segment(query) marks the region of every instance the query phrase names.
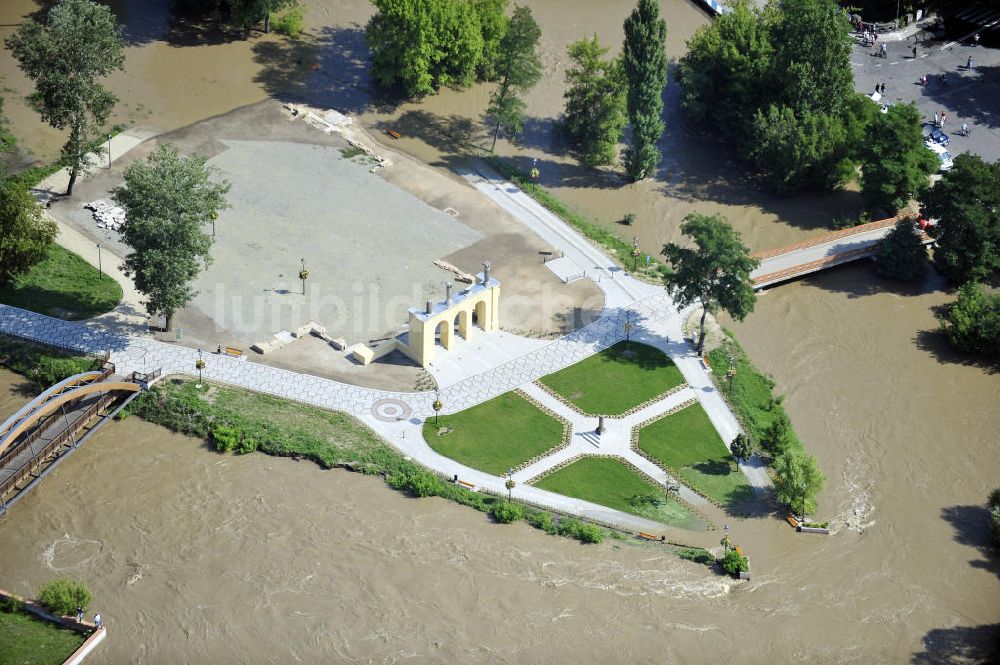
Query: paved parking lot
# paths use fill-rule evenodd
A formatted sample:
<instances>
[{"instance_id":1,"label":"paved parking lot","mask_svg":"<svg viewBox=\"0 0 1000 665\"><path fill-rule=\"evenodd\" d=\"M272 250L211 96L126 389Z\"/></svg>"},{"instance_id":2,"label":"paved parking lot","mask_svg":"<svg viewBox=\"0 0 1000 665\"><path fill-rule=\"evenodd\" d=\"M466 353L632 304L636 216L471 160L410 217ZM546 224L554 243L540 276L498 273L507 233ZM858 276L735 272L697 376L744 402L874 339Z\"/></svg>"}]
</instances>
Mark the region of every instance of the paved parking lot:
<instances>
[{"instance_id":1,"label":"paved parking lot","mask_svg":"<svg viewBox=\"0 0 1000 665\"><path fill-rule=\"evenodd\" d=\"M921 34L898 41L887 41L887 58L878 57L877 48L856 46L852 55L856 89L867 94L874 93L876 82L886 83L885 100L894 103L914 102L923 115L926 123L925 130L929 131L935 112L946 111L948 119L944 130L952 139L947 149L954 155L969 151L991 162L1000 159L1000 49L973 45L969 42L922 40ZM963 137L957 133L963 122L969 125L971 136ZM926 86L918 85L918 79L926 74L928 81ZM973 68L969 71L967 64L970 55L973 59ZM915 45L918 49L916 59L912 54ZM939 79L944 73L945 81Z\"/></svg>"}]
</instances>

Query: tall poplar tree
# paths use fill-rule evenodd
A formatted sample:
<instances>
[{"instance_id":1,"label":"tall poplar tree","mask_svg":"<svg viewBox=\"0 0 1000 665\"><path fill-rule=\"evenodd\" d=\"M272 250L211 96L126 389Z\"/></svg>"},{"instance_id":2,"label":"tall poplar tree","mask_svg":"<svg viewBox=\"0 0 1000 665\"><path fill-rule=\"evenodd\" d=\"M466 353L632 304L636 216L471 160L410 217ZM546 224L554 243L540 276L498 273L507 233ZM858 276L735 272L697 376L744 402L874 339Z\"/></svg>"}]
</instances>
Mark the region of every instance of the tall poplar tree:
<instances>
[{"instance_id":1,"label":"tall poplar tree","mask_svg":"<svg viewBox=\"0 0 1000 665\"><path fill-rule=\"evenodd\" d=\"M564 95L566 102L563 130L568 140L574 144L584 165L594 166L614 163L618 156L618 145L621 140L627 120L624 77L619 59L604 60L608 49L601 46L596 35L591 39L585 39L572 43L568 49L568 54L574 65L567 70L565 77L567 89Z\"/></svg>"},{"instance_id":2,"label":"tall poplar tree","mask_svg":"<svg viewBox=\"0 0 1000 665\"><path fill-rule=\"evenodd\" d=\"M652 175L660 160L660 152L656 145L664 132L662 94L666 85L667 67L665 44L667 29L665 21L659 17L658 3L654 0L640 0L624 24L625 37L622 55L625 75L628 85L627 106L631 130L631 142L626 154L625 171L633 181Z\"/></svg>"},{"instance_id":3,"label":"tall poplar tree","mask_svg":"<svg viewBox=\"0 0 1000 665\"><path fill-rule=\"evenodd\" d=\"M113 94L97 83L97 79L124 67L124 47L111 9L90 0L62 0L48 12L44 25L30 18L25 20L5 42L27 77L35 82L35 91L28 99L44 120L57 130L70 129L70 136L61 153L61 160L71 169L67 195L71 195L79 174L87 165L88 148L109 116L117 100Z\"/></svg>"},{"instance_id":4,"label":"tall poplar tree","mask_svg":"<svg viewBox=\"0 0 1000 665\"><path fill-rule=\"evenodd\" d=\"M501 128L509 133L519 133L522 128L526 105L520 96L532 88L541 77L541 67L537 47L541 32L532 15L530 8L516 5L505 34L500 42L497 66L498 86L491 96L487 114L495 124L491 150L495 149L496 142Z\"/></svg>"}]
</instances>

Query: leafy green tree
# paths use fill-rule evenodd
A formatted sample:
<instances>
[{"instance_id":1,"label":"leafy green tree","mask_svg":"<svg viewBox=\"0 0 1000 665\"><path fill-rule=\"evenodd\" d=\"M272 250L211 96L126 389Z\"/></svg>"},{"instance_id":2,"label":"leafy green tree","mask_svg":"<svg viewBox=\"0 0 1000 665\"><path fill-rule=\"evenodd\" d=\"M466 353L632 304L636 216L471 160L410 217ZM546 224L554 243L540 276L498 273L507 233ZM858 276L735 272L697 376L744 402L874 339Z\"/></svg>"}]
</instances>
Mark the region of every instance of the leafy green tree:
<instances>
[{"instance_id":1,"label":"leafy green tree","mask_svg":"<svg viewBox=\"0 0 1000 665\"><path fill-rule=\"evenodd\" d=\"M39 591L38 598L41 604L53 613L60 616L69 615L75 615L78 607L86 611L92 600L92 595L84 584L64 577L45 582Z\"/></svg>"},{"instance_id":2,"label":"leafy green tree","mask_svg":"<svg viewBox=\"0 0 1000 665\"><path fill-rule=\"evenodd\" d=\"M112 190L112 199L126 210L126 221L121 233L122 241L133 250L125 258L124 268L134 279L136 288L147 297L146 307L150 316L163 312L168 330L175 311L186 306L196 294L189 284L211 260L210 250L213 239L201 229L210 222L214 213L228 206L225 196L229 189L229 183L215 183L210 180L211 170L206 166L207 158L200 156L182 157L175 146L163 143L146 160L133 163L124 170L124 185Z\"/></svg>"},{"instance_id":3,"label":"leafy green tree","mask_svg":"<svg viewBox=\"0 0 1000 665\"><path fill-rule=\"evenodd\" d=\"M621 61L617 59L608 60L604 59L608 49L600 46L596 33L592 39L583 39L570 45L567 52L574 65L568 69L565 76L567 87L564 97L566 101L563 130L568 140L576 146L582 163L587 166L594 166L614 163L627 121L626 108L626 90Z\"/></svg>"},{"instance_id":4,"label":"leafy green tree","mask_svg":"<svg viewBox=\"0 0 1000 665\"><path fill-rule=\"evenodd\" d=\"M754 449L753 442L747 434L740 432L730 444L730 449L733 457L739 460L747 460L753 455Z\"/></svg>"},{"instance_id":5,"label":"leafy green tree","mask_svg":"<svg viewBox=\"0 0 1000 665\"><path fill-rule=\"evenodd\" d=\"M673 271L665 277L665 283L681 308L697 302L703 307L697 349L700 355L704 350L706 314L719 307L738 320L743 320L753 309L756 299L750 276L751 271L758 265L758 261L750 257L748 248L742 244L740 236L720 214L709 216L691 212L684 220L680 230L694 242L695 248L683 247L673 243L665 245L662 252Z\"/></svg>"},{"instance_id":6,"label":"leafy green tree","mask_svg":"<svg viewBox=\"0 0 1000 665\"><path fill-rule=\"evenodd\" d=\"M788 450L779 456L774 463L775 477L775 486L778 500L796 511L802 511L803 516L816 510L816 497L825 484L825 478L813 457L807 453L797 450Z\"/></svg>"},{"instance_id":7,"label":"leafy green tree","mask_svg":"<svg viewBox=\"0 0 1000 665\"><path fill-rule=\"evenodd\" d=\"M13 150L16 140L10 129L9 121L4 112L4 98L0 96L0 155L5 154ZM0 166L0 177L3 177L2 166Z\"/></svg>"},{"instance_id":8,"label":"leafy green tree","mask_svg":"<svg viewBox=\"0 0 1000 665\"><path fill-rule=\"evenodd\" d=\"M0 178L0 285L8 284L45 258L57 234L57 227L55 223L44 216L34 197L23 184L14 179Z\"/></svg>"},{"instance_id":9,"label":"leafy green tree","mask_svg":"<svg viewBox=\"0 0 1000 665\"><path fill-rule=\"evenodd\" d=\"M909 281L922 277L926 272L928 264L927 253L920 231L912 220L902 220L878 243L876 271L883 277L896 280Z\"/></svg>"},{"instance_id":10,"label":"leafy green tree","mask_svg":"<svg viewBox=\"0 0 1000 665\"><path fill-rule=\"evenodd\" d=\"M1000 164L984 162L980 157L964 153L955 157L953 168L945 173L936 186L926 189L921 196L921 212L924 217L938 220L937 224L928 227L928 232L936 238L937 246L934 252L934 262L937 269L953 284L984 280L1000 267Z\"/></svg>"},{"instance_id":11,"label":"leafy green tree","mask_svg":"<svg viewBox=\"0 0 1000 665\"><path fill-rule=\"evenodd\" d=\"M780 455L790 448L793 436L791 424L787 416L783 413L772 421L765 433L762 441L764 449L775 458Z\"/></svg>"},{"instance_id":12,"label":"leafy green tree","mask_svg":"<svg viewBox=\"0 0 1000 665\"><path fill-rule=\"evenodd\" d=\"M877 115L870 126L862 160L862 191L872 207L885 208L892 213L905 206L927 182L928 176L938 168L938 158L923 143L920 113L913 104L898 104L890 107L887 113Z\"/></svg>"},{"instance_id":13,"label":"leafy green tree","mask_svg":"<svg viewBox=\"0 0 1000 665\"><path fill-rule=\"evenodd\" d=\"M61 152L61 160L71 169L67 195L71 195L78 175L87 165L88 147L98 135L100 127L106 122L117 100L114 95L97 83L97 79L123 67L124 49L114 15L108 7L86 0L61 0L48 12L44 25L30 18L25 20L5 42L25 75L35 83L35 90L28 99L44 120L57 130L69 129L70 135Z\"/></svg>"},{"instance_id":14,"label":"leafy green tree","mask_svg":"<svg viewBox=\"0 0 1000 665\"><path fill-rule=\"evenodd\" d=\"M482 62L484 43L478 10L473 4L451 0L372 0L378 12L370 19L366 29L366 41L372 53L372 73L377 83L385 87L400 86L409 97L435 93L441 86L456 85L468 85L475 79L476 69Z\"/></svg>"},{"instance_id":15,"label":"leafy green tree","mask_svg":"<svg viewBox=\"0 0 1000 665\"><path fill-rule=\"evenodd\" d=\"M949 305L944 313L938 317L951 346L959 352L978 355L1000 359L1000 294L988 294L977 282L968 282L960 287L957 300Z\"/></svg>"},{"instance_id":16,"label":"leafy green tree","mask_svg":"<svg viewBox=\"0 0 1000 665\"><path fill-rule=\"evenodd\" d=\"M541 32L528 7L516 6L505 33L500 42L497 66L498 87L491 95L489 105L486 112L495 124L491 150L494 150L501 127L509 134L519 133L522 128L526 105L520 96L532 88L541 77L541 67L537 47Z\"/></svg>"},{"instance_id":17,"label":"leafy green tree","mask_svg":"<svg viewBox=\"0 0 1000 665\"><path fill-rule=\"evenodd\" d=\"M716 17L708 26L700 28L688 42L688 52L679 60L678 77L682 84L682 104L688 115L695 120L706 124L740 145L749 144L755 111L762 107L762 99L771 100L775 96L769 91L773 52L768 23L763 13L749 0L731 0L726 3L731 11Z\"/></svg>"},{"instance_id":18,"label":"leafy green tree","mask_svg":"<svg viewBox=\"0 0 1000 665\"><path fill-rule=\"evenodd\" d=\"M623 45L622 59L624 72L627 83L627 109L631 127L630 144L626 154L625 166L628 176L635 181L652 175L660 160L660 152L656 145L662 136L665 127L662 118L663 103L662 96L666 85L667 67L665 44L667 31L666 22L659 17L658 1L652 0L638 0L637 6L624 23L625 39Z\"/></svg>"},{"instance_id":19,"label":"leafy green tree","mask_svg":"<svg viewBox=\"0 0 1000 665\"><path fill-rule=\"evenodd\" d=\"M270 26L271 14L294 4L294 0L229 0L230 15L234 23L240 25L244 30L248 30L253 26L262 21L265 34L270 32Z\"/></svg>"},{"instance_id":20,"label":"leafy green tree","mask_svg":"<svg viewBox=\"0 0 1000 665\"><path fill-rule=\"evenodd\" d=\"M488 81L497 80L497 69L500 58L500 43L508 28L509 20L506 14L507 0L471 0L479 19L483 44L480 61L477 69L479 78Z\"/></svg>"},{"instance_id":21,"label":"leafy green tree","mask_svg":"<svg viewBox=\"0 0 1000 665\"><path fill-rule=\"evenodd\" d=\"M853 172L855 166L846 156L846 130L840 118L825 113L806 110L797 113L791 108L771 105L765 112L757 111L751 130L753 141L748 154L771 190L781 195L810 186L831 188L847 180Z\"/></svg>"}]
</instances>

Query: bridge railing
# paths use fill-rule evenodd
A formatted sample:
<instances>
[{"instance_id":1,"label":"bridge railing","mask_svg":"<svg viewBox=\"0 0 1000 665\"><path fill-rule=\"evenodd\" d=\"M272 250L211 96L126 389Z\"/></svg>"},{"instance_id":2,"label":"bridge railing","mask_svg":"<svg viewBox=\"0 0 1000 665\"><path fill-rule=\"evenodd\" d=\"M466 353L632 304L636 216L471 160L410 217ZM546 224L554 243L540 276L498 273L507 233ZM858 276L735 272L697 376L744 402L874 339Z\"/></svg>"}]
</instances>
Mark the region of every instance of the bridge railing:
<instances>
[{"instance_id":1,"label":"bridge railing","mask_svg":"<svg viewBox=\"0 0 1000 665\"><path fill-rule=\"evenodd\" d=\"M31 460L7 479L0 486L0 506L4 498L9 493L22 481L32 474L36 468L77 433L92 418L114 401L115 395L110 393L101 396L99 400L82 412L71 426L61 432L37 452L32 451ZM40 437L45 428L40 427L4 455L8 459L12 459L22 452Z\"/></svg>"}]
</instances>

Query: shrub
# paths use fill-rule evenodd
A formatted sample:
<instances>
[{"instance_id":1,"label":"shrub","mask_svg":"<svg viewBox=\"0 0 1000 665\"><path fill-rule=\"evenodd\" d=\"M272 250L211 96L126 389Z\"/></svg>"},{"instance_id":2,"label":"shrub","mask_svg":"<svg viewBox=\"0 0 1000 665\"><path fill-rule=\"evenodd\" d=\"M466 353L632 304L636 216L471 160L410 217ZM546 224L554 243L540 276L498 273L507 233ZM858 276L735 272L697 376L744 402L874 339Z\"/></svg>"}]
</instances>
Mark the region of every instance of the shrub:
<instances>
[{"instance_id":1,"label":"shrub","mask_svg":"<svg viewBox=\"0 0 1000 665\"><path fill-rule=\"evenodd\" d=\"M0 612L11 613L17 613L23 611L23 602L13 597L7 597L9 598L0 599Z\"/></svg>"},{"instance_id":2,"label":"shrub","mask_svg":"<svg viewBox=\"0 0 1000 665\"><path fill-rule=\"evenodd\" d=\"M564 518L558 523L557 532L561 535L572 537L585 543L600 543L603 538L603 534L599 528L593 525L586 524L574 518Z\"/></svg>"},{"instance_id":3,"label":"shrub","mask_svg":"<svg viewBox=\"0 0 1000 665\"><path fill-rule=\"evenodd\" d=\"M990 513L991 523L991 527L995 543L1000 547L1000 505L992 508Z\"/></svg>"},{"instance_id":4,"label":"shrub","mask_svg":"<svg viewBox=\"0 0 1000 665\"><path fill-rule=\"evenodd\" d=\"M720 565L725 572L731 575L736 576L739 572L748 570L748 562L747 557L743 556L735 549L728 549L723 557L720 561Z\"/></svg>"},{"instance_id":5,"label":"shrub","mask_svg":"<svg viewBox=\"0 0 1000 665\"><path fill-rule=\"evenodd\" d=\"M715 561L711 554L711 553L706 550L699 548L687 548L679 551L678 556L682 559L706 565L710 565Z\"/></svg>"},{"instance_id":6,"label":"shrub","mask_svg":"<svg viewBox=\"0 0 1000 665\"><path fill-rule=\"evenodd\" d=\"M86 611L92 599L91 595L86 586L82 583L63 577L45 583L40 589L38 598L40 603L53 613L59 615L68 615L75 614L77 607L81 607Z\"/></svg>"},{"instance_id":7,"label":"shrub","mask_svg":"<svg viewBox=\"0 0 1000 665\"><path fill-rule=\"evenodd\" d=\"M991 492L988 499L988 504L991 509L994 508L1000 507L1000 486Z\"/></svg>"},{"instance_id":8,"label":"shrub","mask_svg":"<svg viewBox=\"0 0 1000 665\"><path fill-rule=\"evenodd\" d=\"M753 442L747 434L740 432L735 438L730 445L732 455L738 460L746 460L750 458L753 453Z\"/></svg>"},{"instance_id":9,"label":"shrub","mask_svg":"<svg viewBox=\"0 0 1000 665\"><path fill-rule=\"evenodd\" d=\"M221 423L214 424L211 430L211 436L215 449L219 452L231 452L237 445L239 436L237 430L233 427Z\"/></svg>"},{"instance_id":10,"label":"shrub","mask_svg":"<svg viewBox=\"0 0 1000 665\"><path fill-rule=\"evenodd\" d=\"M500 523L508 524L522 519L523 515L521 507L516 504L509 502L498 502L492 509L491 513L494 520Z\"/></svg>"},{"instance_id":11,"label":"shrub","mask_svg":"<svg viewBox=\"0 0 1000 665\"><path fill-rule=\"evenodd\" d=\"M950 344L956 351L1000 359L1000 295L986 292L978 283L968 282L959 289L958 299L948 305L945 312L939 315L940 322Z\"/></svg>"},{"instance_id":12,"label":"shrub","mask_svg":"<svg viewBox=\"0 0 1000 665\"><path fill-rule=\"evenodd\" d=\"M622 224L631 226L636 220L636 214L629 212L624 215L622 220Z\"/></svg>"},{"instance_id":13,"label":"shrub","mask_svg":"<svg viewBox=\"0 0 1000 665\"><path fill-rule=\"evenodd\" d=\"M554 522L550 513L540 510L530 510L527 514L526 518L528 523L534 528L542 530L551 535L558 533L558 528Z\"/></svg>"},{"instance_id":14,"label":"shrub","mask_svg":"<svg viewBox=\"0 0 1000 665\"><path fill-rule=\"evenodd\" d=\"M396 489L408 491L416 497L424 497L442 494L444 485L440 479L432 473L421 468L413 467L390 476L387 480L388 484Z\"/></svg>"},{"instance_id":15,"label":"shrub","mask_svg":"<svg viewBox=\"0 0 1000 665\"><path fill-rule=\"evenodd\" d=\"M301 3L297 2L286 11L286 12L272 20L271 25L275 32L282 34L293 39L297 39L302 32L304 23L304 11Z\"/></svg>"}]
</instances>

